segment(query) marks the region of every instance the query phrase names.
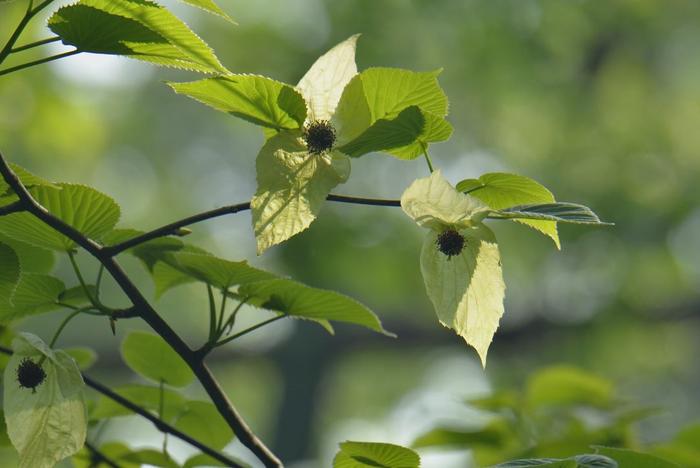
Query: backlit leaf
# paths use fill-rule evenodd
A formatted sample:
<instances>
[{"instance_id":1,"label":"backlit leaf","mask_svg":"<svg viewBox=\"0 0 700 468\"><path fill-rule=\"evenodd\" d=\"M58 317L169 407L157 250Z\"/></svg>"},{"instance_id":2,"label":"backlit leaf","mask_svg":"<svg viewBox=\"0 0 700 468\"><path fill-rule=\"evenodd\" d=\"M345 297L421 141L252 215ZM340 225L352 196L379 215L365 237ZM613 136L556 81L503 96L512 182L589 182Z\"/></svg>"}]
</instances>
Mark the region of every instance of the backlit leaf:
<instances>
[{"instance_id":1,"label":"backlit leaf","mask_svg":"<svg viewBox=\"0 0 700 468\"><path fill-rule=\"evenodd\" d=\"M122 356L127 365L135 372L146 378L158 383L162 382L175 387L183 387L189 385L195 378L191 370L178 354L159 336L150 333L139 331L131 331L122 342L121 351Z\"/></svg>"}]
</instances>

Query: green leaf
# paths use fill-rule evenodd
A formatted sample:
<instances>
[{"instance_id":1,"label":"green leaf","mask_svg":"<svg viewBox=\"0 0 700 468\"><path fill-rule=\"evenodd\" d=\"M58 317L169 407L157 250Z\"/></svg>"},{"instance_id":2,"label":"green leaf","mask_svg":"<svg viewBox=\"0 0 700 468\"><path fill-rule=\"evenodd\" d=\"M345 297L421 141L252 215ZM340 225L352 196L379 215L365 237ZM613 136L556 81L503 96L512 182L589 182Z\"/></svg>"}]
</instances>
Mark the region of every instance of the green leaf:
<instances>
[{"instance_id":1,"label":"green leaf","mask_svg":"<svg viewBox=\"0 0 700 468\"><path fill-rule=\"evenodd\" d=\"M9 297L9 302L0 305L0 323L5 323L23 318L30 315L34 315L54 310L60 307L57 303L58 298L65 289L63 282L58 279L51 276L31 273L23 273L18 283Z\"/></svg>"},{"instance_id":2,"label":"green leaf","mask_svg":"<svg viewBox=\"0 0 700 468\"><path fill-rule=\"evenodd\" d=\"M601 222L597 215L587 207L582 205L571 203L557 202L557 203L526 205L517 206L503 210L493 212L497 217L512 219L521 219L544 220L577 224L585 224L610 225L610 223Z\"/></svg>"},{"instance_id":3,"label":"green leaf","mask_svg":"<svg viewBox=\"0 0 700 468\"><path fill-rule=\"evenodd\" d=\"M184 409L175 424L176 428L200 441L205 441L207 445L216 450L221 450L233 439L234 435L229 426L219 413L216 407L211 403L203 401L187 401Z\"/></svg>"},{"instance_id":4,"label":"green leaf","mask_svg":"<svg viewBox=\"0 0 700 468\"><path fill-rule=\"evenodd\" d=\"M100 452L112 460L121 462L119 464L119 468L140 468L141 464L129 463L122 463L122 457L132 452L132 449L125 445L119 442L109 442L99 446ZM95 466L92 453L85 447L71 460L76 468L112 468L112 466L103 462L96 465Z\"/></svg>"},{"instance_id":5,"label":"green leaf","mask_svg":"<svg viewBox=\"0 0 700 468\"><path fill-rule=\"evenodd\" d=\"M680 466L668 461L653 455L626 449L605 447L599 446L593 446L597 453L604 455L613 459L617 462L619 468L680 468Z\"/></svg>"},{"instance_id":6,"label":"green leaf","mask_svg":"<svg viewBox=\"0 0 700 468\"><path fill-rule=\"evenodd\" d=\"M185 83L168 83L175 92L188 96L217 110L228 113L257 125L280 131L286 129L297 129L302 127L307 114L306 104L300 93L289 85L262 76L252 75L230 75Z\"/></svg>"},{"instance_id":7,"label":"green leaf","mask_svg":"<svg viewBox=\"0 0 700 468\"><path fill-rule=\"evenodd\" d=\"M40 177L35 175L22 167L10 162L9 166L17 176L22 184L27 188L39 185L44 185L53 186L52 183ZM4 178L0 177L0 195L8 194L12 192Z\"/></svg>"},{"instance_id":8,"label":"green leaf","mask_svg":"<svg viewBox=\"0 0 700 468\"><path fill-rule=\"evenodd\" d=\"M351 323L364 326L378 332L387 334L375 314L363 305L348 297L335 292L310 287L292 280L279 278L275 279L244 284L238 289L238 295L247 298L253 298L255 303L264 308L292 316L315 320L328 320Z\"/></svg>"},{"instance_id":9,"label":"green leaf","mask_svg":"<svg viewBox=\"0 0 700 468\"><path fill-rule=\"evenodd\" d=\"M374 468L378 467L385 468L419 468L420 464L420 457L416 452L408 448L397 445L384 443L356 442L348 441L340 444L340 451L336 454L333 464L333 468L355 468L370 467Z\"/></svg>"},{"instance_id":10,"label":"green leaf","mask_svg":"<svg viewBox=\"0 0 700 468\"><path fill-rule=\"evenodd\" d=\"M603 408L609 407L614 402L614 385L609 381L579 369L567 366L554 366L539 371L530 378L526 385L526 399L529 405L536 407L545 406L586 405Z\"/></svg>"},{"instance_id":11,"label":"green leaf","mask_svg":"<svg viewBox=\"0 0 700 468\"><path fill-rule=\"evenodd\" d=\"M14 249L7 245L0 242L0 301L4 298L10 299L9 298L20 277L20 266L19 259Z\"/></svg>"},{"instance_id":12,"label":"green leaf","mask_svg":"<svg viewBox=\"0 0 700 468\"><path fill-rule=\"evenodd\" d=\"M91 296L89 297L82 286L75 286L64 291L58 296L58 301L64 304L80 307L86 306L91 304L90 297L97 297L97 288L93 285L87 285L87 289Z\"/></svg>"},{"instance_id":13,"label":"green leaf","mask_svg":"<svg viewBox=\"0 0 700 468\"><path fill-rule=\"evenodd\" d=\"M113 229L120 217L120 209L114 200L92 188L83 185L59 184L57 188L46 186L37 186L30 190L33 197L52 214L76 229L86 236L95 239ZM0 218L0 232L10 237L39 247L60 251L71 251L77 246L73 241L53 229L29 213L16 213Z\"/></svg>"},{"instance_id":14,"label":"green leaf","mask_svg":"<svg viewBox=\"0 0 700 468\"><path fill-rule=\"evenodd\" d=\"M448 111L448 103L446 95L440 86L437 79L442 70L427 72L415 72L407 70L388 68L370 68L360 73L364 91L370 109L372 122L385 118L392 118L408 107L416 106L425 111L440 117L446 116Z\"/></svg>"},{"instance_id":15,"label":"green leaf","mask_svg":"<svg viewBox=\"0 0 700 468\"><path fill-rule=\"evenodd\" d=\"M505 173L487 173L476 179L465 179L458 183L456 187L458 191L467 193L479 199L495 210L500 210L519 205L530 204L548 203L555 202L553 194L545 187L534 180L521 175ZM560 244L556 222L544 220L516 220L537 230L551 238L559 250Z\"/></svg>"},{"instance_id":16,"label":"green leaf","mask_svg":"<svg viewBox=\"0 0 700 468\"><path fill-rule=\"evenodd\" d=\"M82 447L85 441L87 429L87 422L83 391L84 385L79 371L73 359L64 352L51 350L37 336L22 333L13 342L14 353L5 370L4 377L4 407L9 436L20 457L19 468L50 468L62 459L77 453ZM30 359L36 364L43 358L42 368L46 375L44 381L33 390L20 386L17 377L17 370L23 359Z\"/></svg>"},{"instance_id":17,"label":"green leaf","mask_svg":"<svg viewBox=\"0 0 700 468\"><path fill-rule=\"evenodd\" d=\"M448 109L447 99L437 80L440 71L423 73L387 68L370 68L357 75L347 86L338 106L334 121L339 130L339 149L354 158L373 151L384 151L403 159L412 159L422 154L429 143L447 140L451 135L453 127L444 119ZM396 119L410 107L415 107L420 110Z\"/></svg>"},{"instance_id":18,"label":"green leaf","mask_svg":"<svg viewBox=\"0 0 700 468\"><path fill-rule=\"evenodd\" d=\"M123 386L113 389L116 393L130 401L136 403L140 406L153 412L157 413L161 405L161 390L159 387L133 384ZM90 410L90 420L98 420L116 417L133 415L132 411L109 398L105 396L101 396L94 408ZM162 419L168 422L173 422L176 418L184 409L186 400L181 394L165 387L162 392L163 398L163 410Z\"/></svg>"},{"instance_id":19,"label":"green leaf","mask_svg":"<svg viewBox=\"0 0 700 468\"><path fill-rule=\"evenodd\" d=\"M48 274L53 268L55 259L53 252L17 240L0 233L0 243L6 244L14 250L19 259L21 270L25 272Z\"/></svg>"},{"instance_id":20,"label":"green leaf","mask_svg":"<svg viewBox=\"0 0 700 468\"><path fill-rule=\"evenodd\" d=\"M207 73L227 73L210 48L181 21L165 8L155 3L144 0L82 0L78 3L60 8L49 20L48 25L51 30L62 38L64 44L75 46L79 51L115 55L121 55L146 61L160 65L187 69Z\"/></svg>"},{"instance_id":21,"label":"green leaf","mask_svg":"<svg viewBox=\"0 0 700 468\"><path fill-rule=\"evenodd\" d=\"M470 345L475 348L484 366L488 349L504 311L503 301L505 290L501 267L500 254L494 235L486 226L482 225L474 228L458 231L466 240L462 252L451 258L439 251L437 244L439 232L431 231L424 241L421 254L421 270L428 295L433 304L441 324L452 329Z\"/></svg>"},{"instance_id":22,"label":"green leaf","mask_svg":"<svg viewBox=\"0 0 700 468\"><path fill-rule=\"evenodd\" d=\"M317 155L308 153L292 134L284 133L272 138L265 143L256 160L258 189L251 202L251 207L258 254L262 253L271 246L281 243L309 227L318 214L327 196L333 188L347 180L350 172L350 164L347 156L337 153Z\"/></svg>"},{"instance_id":23,"label":"green leaf","mask_svg":"<svg viewBox=\"0 0 700 468\"><path fill-rule=\"evenodd\" d=\"M62 350L67 354L72 358L73 358L77 365L80 370L83 371L92 367L97 360L97 355L95 351L89 348L85 347L74 347Z\"/></svg>"},{"instance_id":24,"label":"green leaf","mask_svg":"<svg viewBox=\"0 0 700 468\"><path fill-rule=\"evenodd\" d=\"M186 252L178 252L170 255L167 260L168 264L182 272L198 280L211 285L221 290L226 290L237 285L276 278L273 274L249 266L246 261L237 262L226 260L210 255Z\"/></svg>"},{"instance_id":25,"label":"green leaf","mask_svg":"<svg viewBox=\"0 0 700 468\"><path fill-rule=\"evenodd\" d=\"M579 464L574 460L538 459L523 459L502 463L491 468L537 468L541 467L552 468L578 468Z\"/></svg>"},{"instance_id":26,"label":"green leaf","mask_svg":"<svg viewBox=\"0 0 700 468\"><path fill-rule=\"evenodd\" d=\"M136 463L140 466L145 465L166 468L180 468L180 465L175 462L168 454L154 449L140 449L129 453L122 456L120 460L121 461Z\"/></svg>"},{"instance_id":27,"label":"green leaf","mask_svg":"<svg viewBox=\"0 0 700 468\"><path fill-rule=\"evenodd\" d=\"M131 331L122 342L121 353L124 360L131 369L142 376L158 383L162 382L175 387L183 387L189 385L194 379L194 375L188 366L176 352L160 337L150 333L139 331Z\"/></svg>"},{"instance_id":28,"label":"green leaf","mask_svg":"<svg viewBox=\"0 0 700 468\"><path fill-rule=\"evenodd\" d=\"M329 120L334 113L345 87L357 73L357 67L355 61L356 43L360 35L354 35L334 47L316 61L296 86L308 104L309 120Z\"/></svg>"},{"instance_id":29,"label":"green leaf","mask_svg":"<svg viewBox=\"0 0 700 468\"><path fill-rule=\"evenodd\" d=\"M226 13L212 0L181 0L184 2L199 8L203 10L221 17L225 19L230 22L235 24L235 21Z\"/></svg>"},{"instance_id":30,"label":"green leaf","mask_svg":"<svg viewBox=\"0 0 700 468\"><path fill-rule=\"evenodd\" d=\"M195 281L194 277L183 272L163 262L157 262L154 266L151 272L155 288L155 296L157 299L163 296L168 291L178 286L190 283Z\"/></svg>"},{"instance_id":31,"label":"green leaf","mask_svg":"<svg viewBox=\"0 0 700 468\"><path fill-rule=\"evenodd\" d=\"M358 157L371 152L385 151L403 159L412 159L422 154L429 143L447 140L452 132L452 126L442 118L422 110L416 106L410 106L391 119L381 119L376 122L360 135L348 143L338 147L338 150L352 157Z\"/></svg>"},{"instance_id":32,"label":"green leaf","mask_svg":"<svg viewBox=\"0 0 700 468\"><path fill-rule=\"evenodd\" d=\"M422 435L415 440L412 445L414 448L431 447L452 447L472 449L477 446L482 447L504 448L518 436L509 423L502 419L495 419L482 428L474 429L436 428Z\"/></svg>"},{"instance_id":33,"label":"green leaf","mask_svg":"<svg viewBox=\"0 0 700 468\"><path fill-rule=\"evenodd\" d=\"M407 188L401 198L401 204L403 211L419 225L430 229L441 230L447 227L462 228L472 227L480 224L491 210L478 199L459 192L446 181L440 170L436 170L428 177L416 180Z\"/></svg>"}]
</instances>

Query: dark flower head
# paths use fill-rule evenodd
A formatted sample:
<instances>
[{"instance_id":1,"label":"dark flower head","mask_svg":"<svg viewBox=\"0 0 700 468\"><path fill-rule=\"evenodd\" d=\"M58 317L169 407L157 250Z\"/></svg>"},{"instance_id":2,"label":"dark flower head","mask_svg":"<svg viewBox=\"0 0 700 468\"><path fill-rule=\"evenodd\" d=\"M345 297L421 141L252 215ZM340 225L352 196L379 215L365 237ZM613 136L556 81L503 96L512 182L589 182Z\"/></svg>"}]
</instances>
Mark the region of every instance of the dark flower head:
<instances>
[{"instance_id":1,"label":"dark flower head","mask_svg":"<svg viewBox=\"0 0 700 468\"><path fill-rule=\"evenodd\" d=\"M17 380L22 388L31 389L32 392L36 392L36 388L45 380L46 374L42 367L29 358L23 358L17 369Z\"/></svg>"},{"instance_id":2,"label":"dark flower head","mask_svg":"<svg viewBox=\"0 0 700 468\"><path fill-rule=\"evenodd\" d=\"M334 128L328 120L316 120L305 125L303 132L303 138L310 153L319 155L332 149L336 139L336 133Z\"/></svg>"},{"instance_id":3,"label":"dark flower head","mask_svg":"<svg viewBox=\"0 0 700 468\"><path fill-rule=\"evenodd\" d=\"M440 233L437 238L436 243L439 251L448 256L448 259L461 253L466 243L465 238L458 232L454 229L449 229Z\"/></svg>"}]
</instances>

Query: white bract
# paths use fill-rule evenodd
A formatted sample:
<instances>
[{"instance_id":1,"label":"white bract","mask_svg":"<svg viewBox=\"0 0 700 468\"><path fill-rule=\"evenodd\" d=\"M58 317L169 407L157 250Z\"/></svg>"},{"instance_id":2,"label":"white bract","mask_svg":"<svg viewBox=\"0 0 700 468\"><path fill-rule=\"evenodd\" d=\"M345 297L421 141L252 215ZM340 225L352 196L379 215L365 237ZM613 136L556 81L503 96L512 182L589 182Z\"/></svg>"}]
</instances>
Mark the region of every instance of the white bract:
<instances>
[{"instance_id":1,"label":"white bract","mask_svg":"<svg viewBox=\"0 0 700 468\"><path fill-rule=\"evenodd\" d=\"M75 361L65 352L51 349L39 338L32 334L22 333L13 341L13 354L8 363L4 373L4 399L3 403L9 439L19 453L20 468L51 468L59 461L78 452L85 443L87 427L87 418L83 392L84 384ZM20 385L17 374L19 366L25 358L37 364L41 362L41 367L45 374L43 381L34 389L26 388Z\"/></svg>"},{"instance_id":2,"label":"white bract","mask_svg":"<svg viewBox=\"0 0 700 468\"><path fill-rule=\"evenodd\" d=\"M404 193L401 200L403 211L421 226L430 230L423 243L421 255L421 270L428 295L442 324L452 329L477 351L483 366L486 361L487 352L504 310L503 302L505 290L498 247L493 233L482 222L491 209L477 199L457 191L437 170L429 177L416 180ZM458 251L447 254L440 250L439 236L447 232L453 233L460 241Z\"/></svg>"},{"instance_id":3,"label":"white bract","mask_svg":"<svg viewBox=\"0 0 700 468\"><path fill-rule=\"evenodd\" d=\"M258 189L251 203L258 254L308 228L316 217L327 196L333 188L347 180L350 174L350 157L335 149L357 135L350 135L333 122L334 113L346 86L357 73L355 58L356 43L359 35L355 35L336 46L317 60L296 86L304 99L307 107L306 127L318 121L333 127L334 144L327 151L311 152L308 143L295 132L282 132L268 140L260 152L256 161Z\"/></svg>"}]
</instances>

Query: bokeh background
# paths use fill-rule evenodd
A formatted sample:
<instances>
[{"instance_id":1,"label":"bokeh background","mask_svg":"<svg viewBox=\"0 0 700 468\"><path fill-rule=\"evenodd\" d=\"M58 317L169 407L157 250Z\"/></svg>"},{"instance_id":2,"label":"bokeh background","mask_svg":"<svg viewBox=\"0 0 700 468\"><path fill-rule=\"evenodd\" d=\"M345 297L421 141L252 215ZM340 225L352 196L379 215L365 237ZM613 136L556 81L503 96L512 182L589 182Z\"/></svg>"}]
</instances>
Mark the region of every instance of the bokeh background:
<instances>
[{"instance_id":1,"label":"bokeh background","mask_svg":"<svg viewBox=\"0 0 700 468\"><path fill-rule=\"evenodd\" d=\"M220 0L220 5L238 21L238 27L174 2L166 2L214 48L223 63L234 72L263 74L294 84L319 54L359 31L358 66L396 66L416 70L444 69L440 79L450 99L451 141L433 147L433 159L453 183L485 172L504 171L528 175L549 187L559 200L585 203L615 227L561 227L562 252L533 230L508 222L492 222L501 246L507 287L506 312L483 371L474 352L450 331L440 326L424 293L417 260L423 232L397 209L328 204L310 230L256 258L248 212L195 226L191 238L218 254L286 274L315 286L342 291L368 304L399 337L393 340L358 328L339 326L335 338L310 323L284 321L215 353L211 362L229 394L256 431L295 467L328 467L339 441L354 439L407 443L437 422L469 417L462 400L498 388L519 388L528 375L549 364L572 364L614 380L624 397L663 408L640 426L641 441L664 440L686 422L700 418L699 315L700 287L700 2L637 0L599 1L587 0ZM147 229L199 211L249 199L255 189L254 160L264 138L256 127L174 94L162 81L192 79L196 76L121 58L83 55L0 78L0 147L8 158L47 178L90 184L113 196L123 207L122 226ZM352 178L337 193L397 199L412 180L428 173L423 159L405 163L385 155L368 155L354 162ZM126 330L142 326L136 321L121 321L116 339L104 321L90 318L75 322L62 336L60 345L89 345L100 353L92 374L114 384L136 380L119 358L119 338ZM156 303L160 312L195 344L206 336L207 316L205 289L195 285L176 289ZM161 444L156 432L136 417L111 424L100 438L125 439L136 446ZM469 466L469 452L424 451L427 467ZM23 12L22 1L0 6L0 36L6 36ZM48 337L63 313L25 320L19 327ZM125 257L125 265L152 298L152 284L137 262ZM39 40L48 34L41 21L23 39ZM55 269L69 279L68 266L61 260ZM177 457L190 449L172 443ZM85 268L94 275L95 265L82 257ZM117 304L124 300L114 289L110 298ZM248 310L245 319L255 323L256 311ZM202 395L195 385L187 392Z\"/></svg>"}]
</instances>

